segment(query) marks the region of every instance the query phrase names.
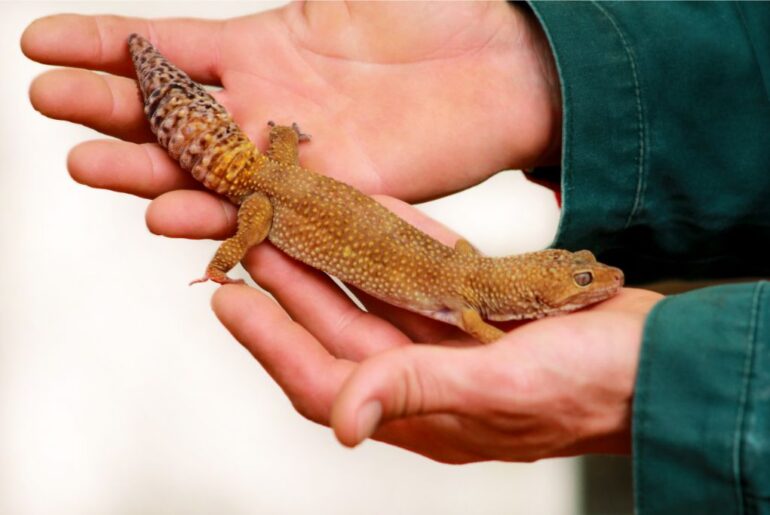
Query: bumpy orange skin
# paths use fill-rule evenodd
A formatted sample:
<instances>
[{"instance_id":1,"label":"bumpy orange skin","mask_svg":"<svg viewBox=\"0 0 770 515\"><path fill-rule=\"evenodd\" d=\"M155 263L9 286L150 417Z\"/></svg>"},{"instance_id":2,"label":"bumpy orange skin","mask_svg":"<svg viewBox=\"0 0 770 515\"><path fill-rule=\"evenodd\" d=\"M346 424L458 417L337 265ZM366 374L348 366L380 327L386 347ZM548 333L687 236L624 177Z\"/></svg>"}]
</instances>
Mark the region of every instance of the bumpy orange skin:
<instances>
[{"instance_id":1,"label":"bumpy orange skin","mask_svg":"<svg viewBox=\"0 0 770 515\"><path fill-rule=\"evenodd\" d=\"M238 127L223 107L202 87L193 81L183 72L168 62L146 39L134 34L129 37L129 48L144 99L144 112L158 141L179 164L207 187L236 201L253 191L252 179L255 172L266 164L268 159L260 153Z\"/></svg>"},{"instance_id":2,"label":"bumpy orange skin","mask_svg":"<svg viewBox=\"0 0 770 515\"><path fill-rule=\"evenodd\" d=\"M238 233L223 244L208 269L206 278L227 282L226 273L250 247L265 238L292 257L355 286L387 302L457 325L483 341L494 341L503 333L482 321L533 318L569 311L606 299L618 292L624 280L621 270L598 263L588 251L548 250L502 258L483 257L463 241L456 249L445 246L392 214L377 202L348 185L300 167L297 161L297 143L303 136L296 127L274 126L271 131L271 148L263 155L246 137L223 108L207 91L170 63L143 37L131 34L128 42L144 101L144 111L159 142L180 165L210 189L241 205ZM590 273L590 284L580 285L576 276Z\"/></svg>"}]
</instances>

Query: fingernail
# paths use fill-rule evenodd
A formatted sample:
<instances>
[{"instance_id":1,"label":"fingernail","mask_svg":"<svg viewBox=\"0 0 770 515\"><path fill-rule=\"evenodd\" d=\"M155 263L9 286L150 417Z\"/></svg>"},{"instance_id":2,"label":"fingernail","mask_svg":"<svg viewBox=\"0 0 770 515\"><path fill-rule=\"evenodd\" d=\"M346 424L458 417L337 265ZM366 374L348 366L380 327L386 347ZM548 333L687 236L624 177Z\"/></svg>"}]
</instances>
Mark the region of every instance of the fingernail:
<instances>
[{"instance_id":1,"label":"fingernail","mask_svg":"<svg viewBox=\"0 0 770 515\"><path fill-rule=\"evenodd\" d=\"M378 425L382 415L382 407L380 401L374 400L363 405L358 411L357 424L357 439L359 443L368 438L374 433Z\"/></svg>"}]
</instances>

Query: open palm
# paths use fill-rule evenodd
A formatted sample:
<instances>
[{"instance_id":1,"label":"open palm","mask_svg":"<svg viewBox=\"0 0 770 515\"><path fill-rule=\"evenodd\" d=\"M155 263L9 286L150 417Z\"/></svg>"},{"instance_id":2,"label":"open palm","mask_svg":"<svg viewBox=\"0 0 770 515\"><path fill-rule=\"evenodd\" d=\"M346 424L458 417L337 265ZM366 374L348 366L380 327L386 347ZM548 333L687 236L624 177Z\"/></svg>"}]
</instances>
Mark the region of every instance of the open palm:
<instances>
[{"instance_id":1,"label":"open palm","mask_svg":"<svg viewBox=\"0 0 770 515\"><path fill-rule=\"evenodd\" d=\"M389 194L409 201L435 197L476 184L501 168L529 166L549 158L558 142L559 120L558 91L542 36L526 12L503 3L319 3L295 3L278 10L224 21L184 20L149 20L113 17L54 16L33 22L21 39L24 52L37 61L109 72L115 75L99 75L83 70L55 70L42 75L33 83L30 94L35 107L48 116L77 122L133 143L89 142L75 148L68 165L76 179L95 185L153 197L170 190L194 186L156 146L136 145L153 141L142 114L126 46L127 35L134 31L147 35L169 59L200 82L223 87L216 95L255 143L264 143L266 121L298 122L315 140L303 150L302 161L309 168L336 177L368 193ZM128 170L116 174L115 162Z\"/></svg>"},{"instance_id":2,"label":"open palm","mask_svg":"<svg viewBox=\"0 0 770 515\"><path fill-rule=\"evenodd\" d=\"M146 221L153 232L188 238L224 237L234 229L235 207L203 190L154 143L145 121L126 46L127 35L135 31L148 37L169 59L201 83L223 87L215 94L255 143L264 145L266 121L298 122L314 139L302 149L301 161L311 169L339 178L366 192L415 201L438 196L476 184L500 169L545 163L558 157L560 111L558 89L544 38L525 10L502 3L297 3L272 12L225 21L132 19L113 17L54 16L32 23L21 40L24 53L40 62L83 68L49 71L34 81L29 94L35 107L48 116L80 123L120 139L86 142L72 150L67 164L74 178L87 184L153 198ZM488 459L531 459L586 450L621 450L627 443L627 413L643 318L658 298L646 292L626 290L615 299L573 316L529 324L490 347L476 347L453 328L360 295L370 311L361 311L326 276L286 257L267 244L250 251L245 264L254 278L274 294L282 308L257 290L235 286L220 287L213 301L216 313L231 332L259 359L306 417L333 426L343 443L354 445L382 423L376 437L443 461L461 462ZM402 216L448 244L456 237L407 205L386 197L381 200ZM617 375L614 390L590 381ZM362 408L374 398L380 403L379 411ZM411 343L442 343L441 347Z\"/></svg>"}]
</instances>

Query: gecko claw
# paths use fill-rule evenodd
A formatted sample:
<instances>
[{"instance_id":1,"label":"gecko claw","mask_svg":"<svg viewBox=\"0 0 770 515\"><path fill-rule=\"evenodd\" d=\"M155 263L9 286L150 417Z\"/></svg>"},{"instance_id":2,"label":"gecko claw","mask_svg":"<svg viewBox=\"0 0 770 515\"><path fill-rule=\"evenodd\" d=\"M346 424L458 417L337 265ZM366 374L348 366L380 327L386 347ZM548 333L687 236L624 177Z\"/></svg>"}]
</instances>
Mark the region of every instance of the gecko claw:
<instances>
[{"instance_id":1,"label":"gecko claw","mask_svg":"<svg viewBox=\"0 0 770 515\"><path fill-rule=\"evenodd\" d=\"M245 284L245 281L242 279L232 279L226 275L221 273L212 273L207 271L205 275L202 277L194 280L189 283L188 286L192 286L194 284L202 283L206 282L210 280L219 284Z\"/></svg>"},{"instance_id":2,"label":"gecko claw","mask_svg":"<svg viewBox=\"0 0 770 515\"><path fill-rule=\"evenodd\" d=\"M308 134L302 133L297 123L295 122L293 123L292 124L292 128L296 133L300 142L307 142L311 140L311 136Z\"/></svg>"},{"instance_id":3,"label":"gecko claw","mask_svg":"<svg viewBox=\"0 0 770 515\"><path fill-rule=\"evenodd\" d=\"M298 142L306 142L311 140L311 136L308 134L302 133L297 123L295 121L291 126L298 138ZM279 126L272 120L268 120L267 124L272 130ZM272 139L272 134L271 137Z\"/></svg>"}]
</instances>

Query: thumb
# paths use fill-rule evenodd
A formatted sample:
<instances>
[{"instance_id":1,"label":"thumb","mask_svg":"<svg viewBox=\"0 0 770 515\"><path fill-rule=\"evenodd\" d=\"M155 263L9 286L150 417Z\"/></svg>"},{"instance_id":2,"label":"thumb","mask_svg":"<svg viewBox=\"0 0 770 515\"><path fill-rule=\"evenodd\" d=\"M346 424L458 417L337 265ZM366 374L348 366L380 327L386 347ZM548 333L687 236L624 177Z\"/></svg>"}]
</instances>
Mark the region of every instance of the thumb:
<instances>
[{"instance_id":1,"label":"thumb","mask_svg":"<svg viewBox=\"0 0 770 515\"><path fill-rule=\"evenodd\" d=\"M473 376L476 348L451 348L423 345L413 345L393 349L363 361L345 382L333 405L331 416L331 425L339 441L346 446L353 447L372 435L382 421L430 413L459 411L468 404L475 388Z\"/></svg>"}]
</instances>

